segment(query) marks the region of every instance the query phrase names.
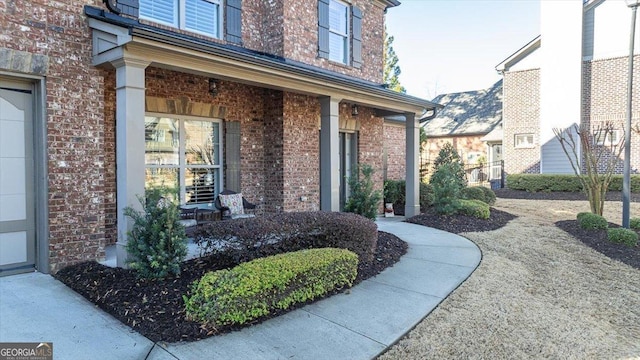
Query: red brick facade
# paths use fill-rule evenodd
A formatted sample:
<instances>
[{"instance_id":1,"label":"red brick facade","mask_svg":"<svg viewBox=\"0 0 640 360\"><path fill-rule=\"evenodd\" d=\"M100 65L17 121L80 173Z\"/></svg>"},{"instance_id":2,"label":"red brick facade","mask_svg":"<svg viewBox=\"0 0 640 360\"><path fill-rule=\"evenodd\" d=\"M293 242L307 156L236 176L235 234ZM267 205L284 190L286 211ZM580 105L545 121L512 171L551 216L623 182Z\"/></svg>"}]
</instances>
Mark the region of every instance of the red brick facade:
<instances>
[{"instance_id":1,"label":"red brick facade","mask_svg":"<svg viewBox=\"0 0 640 360\"><path fill-rule=\"evenodd\" d=\"M46 77L46 118L48 166L48 218L50 270L54 272L75 262L103 258L105 246L117 241L115 128L116 108L115 71L92 67L92 37L83 8L86 4L104 9L102 0L64 0L53 3L43 0L8 0L0 4L0 70L12 72L17 79L28 73ZM146 70L146 97L209 104L224 108L223 122L238 121L241 126L241 188L246 197L259 205L259 212L319 210L319 134L320 104L316 97L246 85L229 81L220 81L218 94L213 98L208 91L209 78L149 66ZM375 1L355 0L351 3L363 11L362 67L358 69L318 58L317 0L279 1L243 0L242 31L243 46L373 82L382 80L382 54L384 23L384 7ZM350 104L342 103L340 110L340 120L357 120L359 162L371 164L376 170L374 177L377 189L382 189L383 167L383 138L393 141L400 151L390 156L388 172L397 178L404 177L404 128L384 128L382 118L375 116L373 109L362 107L357 118L351 117ZM158 27L182 33L190 33L163 26Z\"/></svg>"},{"instance_id":2,"label":"red brick facade","mask_svg":"<svg viewBox=\"0 0 640 360\"><path fill-rule=\"evenodd\" d=\"M393 180L404 180L406 176L406 144L405 146L406 133L405 124L384 123L384 143L383 141L386 157L386 166L385 171L386 179Z\"/></svg>"}]
</instances>

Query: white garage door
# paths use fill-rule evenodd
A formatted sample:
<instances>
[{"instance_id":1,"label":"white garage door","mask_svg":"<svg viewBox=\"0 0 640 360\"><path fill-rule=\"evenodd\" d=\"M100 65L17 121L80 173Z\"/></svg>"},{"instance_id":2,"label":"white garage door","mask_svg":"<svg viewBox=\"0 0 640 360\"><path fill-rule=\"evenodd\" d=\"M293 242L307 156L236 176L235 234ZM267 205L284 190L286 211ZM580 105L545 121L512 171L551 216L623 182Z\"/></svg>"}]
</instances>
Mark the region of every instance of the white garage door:
<instances>
[{"instance_id":1,"label":"white garage door","mask_svg":"<svg viewBox=\"0 0 640 360\"><path fill-rule=\"evenodd\" d=\"M20 272L33 271L35 264L35 251L34 186L33 121L33 86L28 83L15 82L0 78L0 275L7 275Z\"/></svg>"}]
</instances>

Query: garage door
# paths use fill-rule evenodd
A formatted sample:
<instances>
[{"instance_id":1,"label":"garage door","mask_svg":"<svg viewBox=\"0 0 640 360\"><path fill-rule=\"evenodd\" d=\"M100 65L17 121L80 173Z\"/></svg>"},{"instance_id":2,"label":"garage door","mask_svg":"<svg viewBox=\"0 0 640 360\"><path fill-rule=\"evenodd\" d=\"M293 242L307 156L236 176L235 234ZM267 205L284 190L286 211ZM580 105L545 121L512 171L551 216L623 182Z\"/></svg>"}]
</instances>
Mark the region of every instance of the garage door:
<instances>
[{"instance_id":1,"label":"garage door","mask_svg":"<svg viewBox=\"0 0 640 360\"><path fill-rule=\"evenodd\" d=\"M33 97L31 84L12 81L0 78L0 275L7 275L20 272L34 271L35 265L35 252L34 183L33 124Z\"/></svg>"}]
</instances>

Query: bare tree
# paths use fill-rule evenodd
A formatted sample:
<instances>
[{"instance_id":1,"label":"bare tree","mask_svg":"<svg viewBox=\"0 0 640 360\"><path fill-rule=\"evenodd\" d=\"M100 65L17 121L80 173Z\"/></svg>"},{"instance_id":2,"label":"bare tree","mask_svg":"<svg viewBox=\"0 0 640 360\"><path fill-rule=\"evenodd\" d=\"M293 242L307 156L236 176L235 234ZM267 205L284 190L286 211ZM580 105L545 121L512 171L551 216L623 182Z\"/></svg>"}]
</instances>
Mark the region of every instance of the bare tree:
<instances>
[{"instance_id":1,"label":"bare tree","mask_svg":"<svg viewBox=\"0 0 640 360\"><path fill-rule=\"evenodd\" d=\"M583 189L589 200L591 212L602 216L603 212L606 192L617 164L620 160L620 156L624 147L624 136L619 139L613 139L614 129L612 122L607 122L591 131L589 125L574 125L573 130L553 128L553 130L571 164L575 174L581 182ZM581 166L580 150L584 161L584 166ZM582 168L585 170L583 175Z\"/></svg>"}]
</instances>

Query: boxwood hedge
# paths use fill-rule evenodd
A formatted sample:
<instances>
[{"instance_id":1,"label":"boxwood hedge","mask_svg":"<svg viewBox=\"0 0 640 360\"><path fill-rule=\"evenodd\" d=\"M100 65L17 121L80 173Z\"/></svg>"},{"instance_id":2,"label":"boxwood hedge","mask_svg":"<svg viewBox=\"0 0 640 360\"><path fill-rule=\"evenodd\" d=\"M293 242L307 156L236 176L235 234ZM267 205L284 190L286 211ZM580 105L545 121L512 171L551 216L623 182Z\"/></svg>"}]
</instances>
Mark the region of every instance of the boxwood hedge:
<instances>
[{"instance_id":1,"label":"boxwood hedge","mask_svg":"<svg viewBox=\"0 0 640 360\"><path fill-rule=\"evenodd\" d=\"M515 190L522 190L530 192L551 192L555 191L562 192L577 192L582 191L582 186L579 179L574 175L558 175L536 174L511 174L507 176L506 186L510 189ZM608 191L622 191L622 175L614 175L609 185ZM631 175L631 192L640 192L640 175Z\"/></svg>"},{"instance_id":2,"label":"boxwood hedge","mask_svg":"<svg viewBox=\"0 0 640 360\"><path fill-rule=\"evenodd\" d=\"M210 326L219 326L233 324L242 324L270 314L281 309L287 309L293 305L322 296L333 290L351 286L357 274L358 259L356 254L345 249L326 248L322 249L309 249L262 258L241 264L229 270L225 269L207 273L200 279L193 282L190 294L183 296L188 319Z\"/></svg>"}]
</instances>

